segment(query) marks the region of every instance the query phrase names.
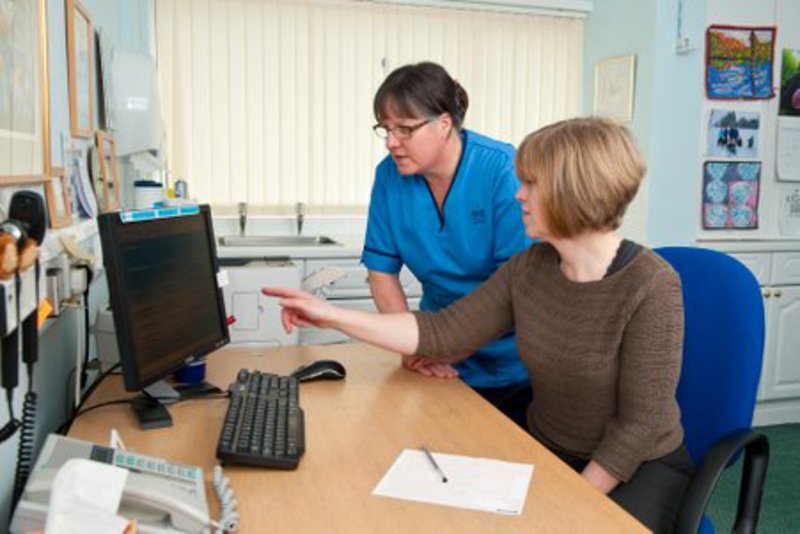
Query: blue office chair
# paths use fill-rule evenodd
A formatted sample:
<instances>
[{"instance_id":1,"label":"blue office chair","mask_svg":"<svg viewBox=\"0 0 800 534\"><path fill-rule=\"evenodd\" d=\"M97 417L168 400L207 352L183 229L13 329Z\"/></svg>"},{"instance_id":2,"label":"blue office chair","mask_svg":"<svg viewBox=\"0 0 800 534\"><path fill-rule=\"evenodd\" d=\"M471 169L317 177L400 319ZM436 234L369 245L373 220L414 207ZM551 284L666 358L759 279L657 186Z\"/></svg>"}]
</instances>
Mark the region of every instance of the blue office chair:
<instances>
[{"instance_id":1,"label":"blue office chair","mask_svg":"<svg viewBox=\"0 0 800 534\"><path fill-rule=\"evenodd\" d=\"M769 456L769 447L767 437L751 430L752 421L762 363L764 340L764 312L760 288L752 273L737 260L723 253L699 248L683 247L663 247L655 250L679 273L682 284L685 315L685 331L682 370L677 392L687 448L697 467L688 487L675 528L678 533L707 533L715 531L712 522L704 514L712 493L724 469L735 462L743 448L744 461L734 533L755 533Z\"/></svg>"}]
</instances>

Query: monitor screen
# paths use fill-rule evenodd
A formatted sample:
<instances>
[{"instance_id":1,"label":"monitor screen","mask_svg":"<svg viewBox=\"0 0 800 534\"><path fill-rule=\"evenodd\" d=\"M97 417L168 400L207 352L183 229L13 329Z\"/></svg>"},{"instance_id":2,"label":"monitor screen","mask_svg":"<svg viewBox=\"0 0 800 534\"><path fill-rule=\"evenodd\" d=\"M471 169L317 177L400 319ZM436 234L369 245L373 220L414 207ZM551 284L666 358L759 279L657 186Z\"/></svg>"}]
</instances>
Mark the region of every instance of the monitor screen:
<instances>
[{"instance_id":1,"label":"monitor screen","mask_svg":"<svg viewBox=\"0 0 800 534\"><path fill-rule=\"evenodd\" d=\"M134 222L124 222L121 213L107 213L99 216L98 221L116 333L125 386L130 392L143 389L178 369L191 358L201 357L230 342L222 291L217 282L217 260L209 206L201 206L198 213L173 217L144 219Z\"/></svg>"}]
</instances>

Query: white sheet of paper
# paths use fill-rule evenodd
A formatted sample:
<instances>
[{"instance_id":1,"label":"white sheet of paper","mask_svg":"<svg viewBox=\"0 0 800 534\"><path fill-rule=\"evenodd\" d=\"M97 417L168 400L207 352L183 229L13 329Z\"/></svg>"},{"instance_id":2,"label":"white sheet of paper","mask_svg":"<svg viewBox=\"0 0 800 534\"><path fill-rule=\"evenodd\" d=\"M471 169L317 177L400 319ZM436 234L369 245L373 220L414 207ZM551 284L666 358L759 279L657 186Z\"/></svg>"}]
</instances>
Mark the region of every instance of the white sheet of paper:
<instances>
[{"instance_id":1,"label":"white sheet of paper","mask_svg":"<svg viewBox=\"0 0 800 534\"><path fill-rule=\"evenodd\" d=\"M783 181L800 181L800 117L778 116L777 151L777 171L779 179Z\"/></svg>"},{"instance_id":2,"label":"white sheet of paper","mask_svg":"<svg viewBox=\"0 0 800 534\"><path fill-rule=\"evenodd\" d=\"M430 503L510 515L520 515L523 510L534 466L491 459L445 454L433 452L435 460L448 478L448 482L444 484L423 451L419 450L404 449L373 491L373 495Z\"/></svg>"}]
</instances>

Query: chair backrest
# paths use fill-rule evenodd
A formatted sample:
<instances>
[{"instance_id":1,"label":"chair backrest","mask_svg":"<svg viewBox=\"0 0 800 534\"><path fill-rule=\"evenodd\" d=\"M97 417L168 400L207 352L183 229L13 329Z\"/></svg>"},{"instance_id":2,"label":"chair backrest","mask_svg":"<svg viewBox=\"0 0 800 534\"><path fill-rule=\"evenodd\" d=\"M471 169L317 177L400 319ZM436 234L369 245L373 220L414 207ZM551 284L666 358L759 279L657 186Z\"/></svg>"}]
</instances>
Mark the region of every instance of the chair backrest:
<instances>
[{"instance_id":1,"label":"chair backrest","mask_svg":"<svg viewBox=\"0 0 800 534\"><path fill-rule=\"evenodd\" d=\"M681 409L687 449L695 462L699 462L717 439L734 431L751 427L763 357L765 321L761 292L758 283L752 273L736 259L723 253L705 249L686 247L663 247L655 250L677 271L681 279L685 314L685 331L682 369L676 397Z\"/></svg>"}]
</instances>

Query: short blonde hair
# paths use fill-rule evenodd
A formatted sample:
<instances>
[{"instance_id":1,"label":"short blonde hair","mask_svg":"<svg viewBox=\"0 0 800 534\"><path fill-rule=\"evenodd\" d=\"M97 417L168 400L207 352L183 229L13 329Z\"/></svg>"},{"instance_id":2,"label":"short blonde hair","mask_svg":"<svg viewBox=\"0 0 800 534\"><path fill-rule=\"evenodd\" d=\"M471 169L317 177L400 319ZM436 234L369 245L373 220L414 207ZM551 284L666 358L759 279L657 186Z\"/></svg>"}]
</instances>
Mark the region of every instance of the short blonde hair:
<instances>
[{"instance_id":1,"label":"short blonde hair","mask_svg":"<svg viewBox=\"0 0 800 534\"><path fill-rule=\"evenodd\" d=\"M628 129L603 118L577 118L554 123L529 134L520 145L516 158L517 174L521 180L536 183L541 206L549 229L554 237L572 237L589 230L613 230L619 227L626 209L636 193L646 170L646 165Z\"/></svg>"}]
</instances>

